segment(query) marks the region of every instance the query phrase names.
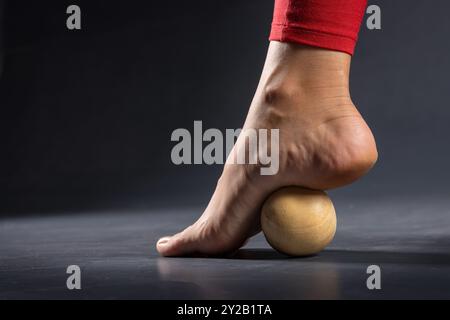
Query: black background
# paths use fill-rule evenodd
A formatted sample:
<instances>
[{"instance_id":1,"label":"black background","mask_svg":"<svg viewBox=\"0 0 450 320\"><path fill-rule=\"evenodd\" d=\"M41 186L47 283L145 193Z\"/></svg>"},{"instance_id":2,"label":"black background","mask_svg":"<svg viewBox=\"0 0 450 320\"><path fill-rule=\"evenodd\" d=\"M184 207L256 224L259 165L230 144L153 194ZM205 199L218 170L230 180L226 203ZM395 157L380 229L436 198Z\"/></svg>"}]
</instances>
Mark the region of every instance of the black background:
<instances>
[{"instance_id":1,"label":"black background","mask_svg":"<svg viewBox=\"0 0 450 320\"><path fill-rule=\"evenodd\" d=\"M202 120L205 128L237 128L241 126L256 87L266 53L273 6L273 0L121 1L14 1L2 2L2 43L3 69L0 79L0 210L1 214L39 213L98 208L146 208L156 206L206 204L222 168L217 165L174 166L170 160L170 135L174 129L182 127L192 130L194 120ZM448 195L450 88L448 76L450 69L450 35L449 2L444 0L425 1L381 0L368 2L378 4L382 9L382 30L370 31L363 25L352 65L351 85L352 97L374 132L377 139L380 156L377 166L368 176L351 186L334 191L353 197L410 197L419 195ZM66 7L71 4L80 5L82 12L82 30L70 31L66 28Z\"/></svg>"}]
</instances>

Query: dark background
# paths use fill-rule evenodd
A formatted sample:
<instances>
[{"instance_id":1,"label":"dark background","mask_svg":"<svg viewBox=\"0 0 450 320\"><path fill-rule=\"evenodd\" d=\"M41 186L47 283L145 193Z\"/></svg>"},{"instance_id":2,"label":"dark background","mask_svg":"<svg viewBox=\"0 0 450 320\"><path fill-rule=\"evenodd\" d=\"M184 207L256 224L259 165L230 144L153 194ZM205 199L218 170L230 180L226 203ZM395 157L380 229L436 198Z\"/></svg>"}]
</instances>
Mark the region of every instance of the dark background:
<instances>
[{"instance_id":1,"label":"dark background","mask_svg":"<svg viewBox=\"0 0 450 320\"><path fill-rule=\"evenodd\" d=\"M0 81L0 214L38 213L106 208L147 208L157 206L182 206L206 204L221 170L219 165L174 166L170 160L171 132L178 127L192 129L194 120L202 120L205 128L236 128L241 126L256 87L266 53L274 0L120 1L14 1L0 1L2 30L1 41L3 65ZM353 62L351 81L352 97L374 132L377 139L380 156L377 166L368 176L351 186L334 191L336 195L373 198L388 197L445 196L449 194L448 186L450 93L449 73L450 69L450 3L445 0L424 1L381 0L368 2L379 4L382 10L382 30L370 31L363 25ZM82 12L82 30L70 31L66 28L66 7L71 4L80 5Z\"/></svg>"}]
</instances>

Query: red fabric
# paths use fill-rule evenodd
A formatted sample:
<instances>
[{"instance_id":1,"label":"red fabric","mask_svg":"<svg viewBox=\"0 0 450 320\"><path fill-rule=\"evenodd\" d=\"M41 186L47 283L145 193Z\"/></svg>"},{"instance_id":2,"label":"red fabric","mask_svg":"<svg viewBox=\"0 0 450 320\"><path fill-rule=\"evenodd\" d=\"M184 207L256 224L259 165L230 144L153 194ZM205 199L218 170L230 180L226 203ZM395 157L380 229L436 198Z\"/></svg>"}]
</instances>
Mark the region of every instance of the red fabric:
<instances>
[{"instance_id":1,"label":"red fabric","mask_svg":"<svg viewBox=\"0 0 450 320\"><path fill-rule=\"evenodd\" d=\"M357 39L359 30L368 0L275 0L275 6L270 39L283 42L291 42L335 50L353 54Z\"/></svg>"}]
</instances>

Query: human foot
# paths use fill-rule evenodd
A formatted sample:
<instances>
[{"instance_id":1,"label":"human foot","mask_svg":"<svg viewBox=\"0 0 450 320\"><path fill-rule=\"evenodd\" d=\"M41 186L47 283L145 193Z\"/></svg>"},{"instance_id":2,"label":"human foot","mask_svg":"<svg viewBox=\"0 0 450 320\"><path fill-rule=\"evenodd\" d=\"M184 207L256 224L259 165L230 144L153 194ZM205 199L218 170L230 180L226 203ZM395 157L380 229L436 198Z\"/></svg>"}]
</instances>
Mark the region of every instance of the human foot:
<instances>
[{"instance_id":1,"label":"human foot","mask_svg":"<svg viewBox=\"0 0 450 320\"><path fill-rule=\"evenodd\" d=\"M260 231L259 219L261 206L265 198L275 190L284 186L294 185L323 190L346 185L361 177L373 166L377 158L377 152L374 138L369 128L351 101L348 86L348 81L351 57L344 53L276 42L271 42L267 58L260 82L246 120L243 129L279 129L279 170L277 174L265 176L260 174L260 165L225 164L223 172L217 184L216 189L205 211L195 223L174 236L161 238L157 244L157 249L163 256L179 256L197 253L214 255L230 252L242 246L248 238ZM245 142L241 134L230 155L231 158Z\"/></svg>"}]
</instances>

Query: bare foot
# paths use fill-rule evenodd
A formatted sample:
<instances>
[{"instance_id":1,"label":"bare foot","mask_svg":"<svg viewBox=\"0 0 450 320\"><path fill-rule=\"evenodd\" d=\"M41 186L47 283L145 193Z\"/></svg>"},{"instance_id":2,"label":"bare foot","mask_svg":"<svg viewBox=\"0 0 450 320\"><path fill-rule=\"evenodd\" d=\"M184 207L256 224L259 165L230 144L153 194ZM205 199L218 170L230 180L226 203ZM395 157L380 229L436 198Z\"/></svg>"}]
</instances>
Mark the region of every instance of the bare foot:
<instances>
[{"instance_id":1,"label":"bare foot","mask_svg":"<svg viewBox=\"0 0 450 320\"><path fill-rule=\"evenodd\" d=\"M377 152L374 138L369 128L351 101L348 82L351 57L347 54L333 51L284 43L271 42L259 85L243 128L266 129L280 129L279 151L280 157L278 174L270 176L261 176L259 165L248 165L226 164L210 202L200 218L192 225L174 236L161 238L157 244L157 249L163 256L178 256L199 253L215 255L234 251L243 245L248 238L260 231L260 209L263 202L270 193L283 186L294 185L323 190L346 185L361 177L373 166L377 158ZM231 154L245 141L239 138Z\"/></svg>"}]
</instances>

